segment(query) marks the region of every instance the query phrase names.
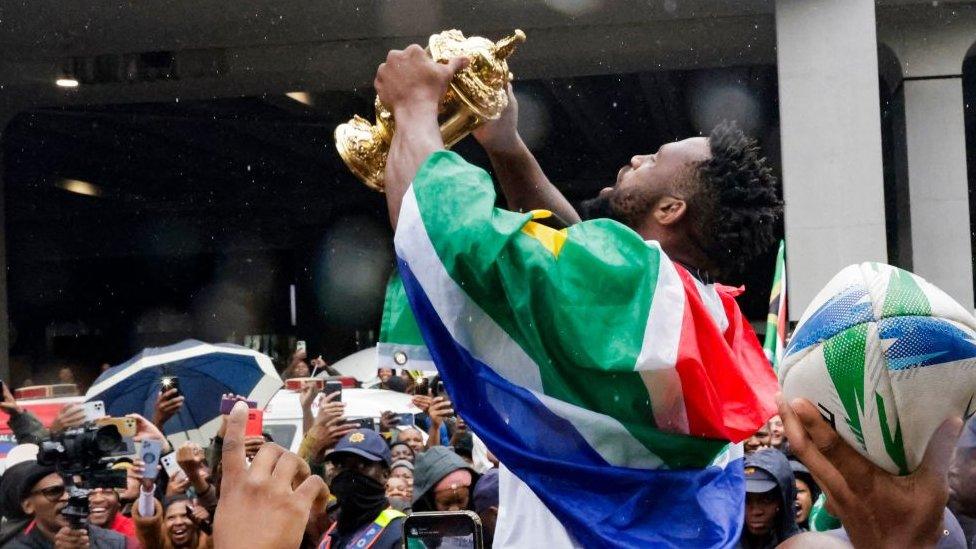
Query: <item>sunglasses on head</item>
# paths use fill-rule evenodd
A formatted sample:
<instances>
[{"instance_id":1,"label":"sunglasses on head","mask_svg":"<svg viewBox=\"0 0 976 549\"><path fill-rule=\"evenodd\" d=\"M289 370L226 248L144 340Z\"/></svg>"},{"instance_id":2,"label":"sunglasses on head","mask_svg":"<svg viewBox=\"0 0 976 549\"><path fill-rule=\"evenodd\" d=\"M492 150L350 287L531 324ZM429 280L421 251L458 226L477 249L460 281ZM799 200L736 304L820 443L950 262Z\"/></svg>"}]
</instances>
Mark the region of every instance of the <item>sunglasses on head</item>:
<instances>
[{"instance_id":1,"label":"sunglasses on head","mask_svg":"<svg viewBox=\"0 0 976 549\"><path fill-rule=\"evenodd\" d=\"M66 493L66 486L62 484L31 491L30 494L33 495L39 494L51 502L55 502L61 499L61 497Z\"/></svg>"}]
</instances>

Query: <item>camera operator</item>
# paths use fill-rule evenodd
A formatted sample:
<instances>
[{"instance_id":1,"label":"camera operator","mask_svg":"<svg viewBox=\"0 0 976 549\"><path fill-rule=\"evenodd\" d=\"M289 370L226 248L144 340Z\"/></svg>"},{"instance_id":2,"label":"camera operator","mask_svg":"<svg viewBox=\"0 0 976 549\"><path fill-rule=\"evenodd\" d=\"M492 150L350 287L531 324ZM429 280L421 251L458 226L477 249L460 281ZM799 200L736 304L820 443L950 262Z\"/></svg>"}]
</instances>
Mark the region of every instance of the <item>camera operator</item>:
<instances>
[{"instance_id":1,"label":"camera operator","mask_svg":"<svg viewBox=\"0 0 976 549\"><path fill-rule=\"evenodd\" d=\"M52 466L43 466L33 460L14 465L3 474L3 501L17 501L24 516L29 517L31 521L21 534L6 544L4 548L19 549L78 549L85 548L108 549L140 548L138 541L113 531L91 524L85 529L71 529L62 511L68 504L68 496L63 479Z\"/></svg>"}]
</instances>

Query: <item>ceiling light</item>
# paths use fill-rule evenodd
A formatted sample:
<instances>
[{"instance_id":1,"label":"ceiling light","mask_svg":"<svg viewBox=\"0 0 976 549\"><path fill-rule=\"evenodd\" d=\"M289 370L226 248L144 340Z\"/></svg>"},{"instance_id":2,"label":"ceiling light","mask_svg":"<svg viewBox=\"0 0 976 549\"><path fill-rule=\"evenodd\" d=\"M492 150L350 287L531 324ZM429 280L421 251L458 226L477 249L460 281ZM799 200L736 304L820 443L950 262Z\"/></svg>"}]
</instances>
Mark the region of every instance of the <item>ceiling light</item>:
<instances>
[{"instance_id":1,"label":"ceiling light","mask_svg":"<svg viewBox=\"0 0 976 549\"><path fill-rule=\"evenodd\" d=\"M288 97L300 103L310 106L314 103L311 96L308 92L291 92L284 94Z\"/></svg>"},{"instance_id":2,"label":"ceiling light","mask_svg":"<svg viewBox=\"0 0 976 549\"><path fill-rule=\"evenodd\" d=\"M98 197L102 195L102 190L97 186L89 182L75 179L61 179L56 185L65 190L73 193L87 196Z\"/></svg>"},{"instance_id":3,"label":"ceiling light","mask_svg":"<svg viewBox=\"0 0 976 549\"><path fill-rule=\"evenodd\" d=\"M63 76L56 79L56 86L64 88L78 88L79 84L78 80L72 77Z\"/></svg>"}]
</instances>

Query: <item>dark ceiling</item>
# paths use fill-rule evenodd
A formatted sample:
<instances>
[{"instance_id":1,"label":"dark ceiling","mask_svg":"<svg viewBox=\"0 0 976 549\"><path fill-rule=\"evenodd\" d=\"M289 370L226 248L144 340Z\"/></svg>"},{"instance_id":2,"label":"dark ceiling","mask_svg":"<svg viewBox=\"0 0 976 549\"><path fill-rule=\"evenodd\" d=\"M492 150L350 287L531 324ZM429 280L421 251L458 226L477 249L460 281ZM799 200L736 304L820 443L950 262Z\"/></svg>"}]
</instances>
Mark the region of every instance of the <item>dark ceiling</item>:
<instances>
[{"instance_id":1,"label":"dark ceiling","mask_svg":"<svg viewBox=\"0 0 976 549\"><path fill-rule=\"evenodd\" d=\"M247 326L237 326L233 315L206 329L218 333L288 333L287 285L298 282L300 298L314 299L315 289L302 292L320 258L314 257L331 225L351 217L367 218L380 237L362 246L389 246L383 198L354 180L335 153L331 135L335 126L355 113L372 114L372 90L310 94L311 106L283 96L43 109L22 113L4 130L3 149L11 321L18 336L12 353L45 354L42 331L59 322L95 325L102 334L115 331L106 341L127 351L137 343L119 326L135 322L149 309L192 311L213 303L198 296L216 278L229 276L251 296L245 305L255 309ZM608 183L633 153L653 151L664 142L698 133L692 97L705 76L733 82L754 96L760 108L758 134L776 161L778 117L775 70L771 67L717 71L676 71L516 82L526 133L547 175L574 201L591 196ZM381 302L361 303L370 312L340 329L329 324L329 311L314 311L309 326L299 313L299 333L339 330L328 354L339 356L352 349L349 328L376 327ZM752 290L745 304L751 318L764 318L772 258L745 279ZM465 158L488 168L486 156L470 138L455 147ZM59 186L66 179L87 181L100 189L97 197L75 194ZM198 309L190 331L202 330L199 318L214 316Z\"/></svg>"}]
</instances>

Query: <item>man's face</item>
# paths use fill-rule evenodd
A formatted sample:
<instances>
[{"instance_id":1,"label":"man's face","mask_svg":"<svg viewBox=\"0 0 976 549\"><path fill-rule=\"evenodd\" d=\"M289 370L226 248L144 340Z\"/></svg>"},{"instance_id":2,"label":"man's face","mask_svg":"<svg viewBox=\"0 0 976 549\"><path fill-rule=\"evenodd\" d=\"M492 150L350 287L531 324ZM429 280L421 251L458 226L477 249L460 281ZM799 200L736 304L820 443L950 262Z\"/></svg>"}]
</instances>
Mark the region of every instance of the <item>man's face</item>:
<instances>
[{"instance_id":1,"label":"man's face","mask_svg":"<svg viewBox=\"0 0 976 549\"><path fill-rule=\"evenodd\" d=\"M414 480L413 471L406 467L395 467L391 473L391 477L395 477L400 478L412 486Z\"/></svg>"},{"instance_id":2,"label":"man's face","mask_svg":"<svg viewBox=\"0 0 976 549\"><path fill-rule=\"evenodd\" d=\"M89 521L94 525L107 528L113 521L120 507L120 501L116 492L111 489L102 489L96 488L91 491L89 495L89 510L90 508Z\"/></svg>"},{"instance_id":3,"label":"man's face","mask_svg":"<svg viewBox=\"0 0 976 549\"><path fill-rule=\"evenodd\" d=\"M74 378L73 373L70 368L61 368L58 374L59 382L64 383L74 383Z\"/></svg>"},{"instance_id":4,"label":"man's face","mask_svg":"<svg viewBox=\"0 0 976 549\"><path fill-rule=\"evenodd\" d=\"M609 199L611 210L615 218L624 220L633 228L640 226L657 201L668 194L676 181L689 177L688 169L695 164L708 159L710 152L707 139L702 136L662 145L655 154L637 155L632 157L630 163L622 167L618 172L615 186L601 190L601 196Z\"/></svg>"},{"instance_id":5,"label":"man's face","mask_svg":"<svg viewBox=\"0 0 976 549\"><path fill-rule=\"evenodd\" d=\"M770 445L775 448L779 448L783 443L785 434L783 422L779 415L775 415L768 422L769 429Z\"/></svg>"},{"instance_id":6,"label":"man's face","mask_svg":"<svg viewBox=\"0 0 976 549\"><path fill-rule=\"evenodd\" d=\"M757 536L762 536L768 534L773 528L777 513L780 509L779 495L775 489L768 492L756 494L757 493L746 493L745 525L750 534Z\"/></svg>"},{"instance_id":7,"label":"man's face","mask_svg":"<svg viewBox=\"0 0 976 549\"><path fill-rule=\"evenodd\" d=\"M189 511L186 501L178 501L169 505L165 511L164 520L164 527L171 542L174 547L187 547L192 543L194 535L197 533L197 528L190 518Z\"/></svg>"},{"instance_id":8,"label":"man's face","mask_svg":"<svg viewBox=\"0 0 976 549\"><path fill-rule=\"evenodd\" d=\"M347 470L357 472L374 479L384 486L389 476L389 471L383 466L382 462L373 462L353 454L343 454L332 460L335 466L332 475L334 477Z\"/></svg>"},{"instance_id":9,"label":"man's face","mask_svg":"<svg viewBox=\"0 0 976 549\"><path fill-rule=\"evenodd\" d=\"M415 429L407 429L399 433L397 440L406 444L416 453L420 453L424 450L422 436L419 430Z\"/></svg>"},{"instance_id":10,"label":"man's face","mask_svg":"<svg viewBox=\"0 0 976 549\"><path fill-rule=\"evenodd\" d=\"M754 452L760 449L769 447L770 443L770 433L768 424L764 424L761 428L748 439L744 442L744 452L749 453Z\"/></svg>"},{"instance_id":11,"label":"man's face","mask_svg":"<svg viewBox=\"0 0 976 549\"><path fill-rule=\"evenodd\" d=\"M411 447L405 444L396 444L391 450L391 458L393 462L404 460L412 463L414 460L414 454Z\"/></svg>"},{"instance_id":12,"label":"man's face","mask_svg":"<svg viewBox=\"0 0 976 549\"><path fill-rule=\"evenodd\" d=\"M385 382L389 380L393 375L393 370L388 368L380 368L378 371L378 378L382 381L380 382Z\"/></svg>"},{"instance_id":13,"label":"man's face","mask_svg":"<svg viewBox=\"0 0 976 549\"><path fill-rule=\"evenodd\" d=\"M22 503L23 510L30 515L48 531L55 532L68 525L67 520L59 513L67 506L68 498L62 478L56 472L46 476L36 483L28 496Z\"/></svg>"},{"instance_id":14,"label":"man's face","mask_svg":"<svg viewBox=\"0 0 976 549\"><path fill-rule=\"evenodd\" d=\"M386 481L386 494L387 498L401 497L409 501L412 499L412 486L407 483L402 477L391 477Z\"/></svg>"}]
</instances>

